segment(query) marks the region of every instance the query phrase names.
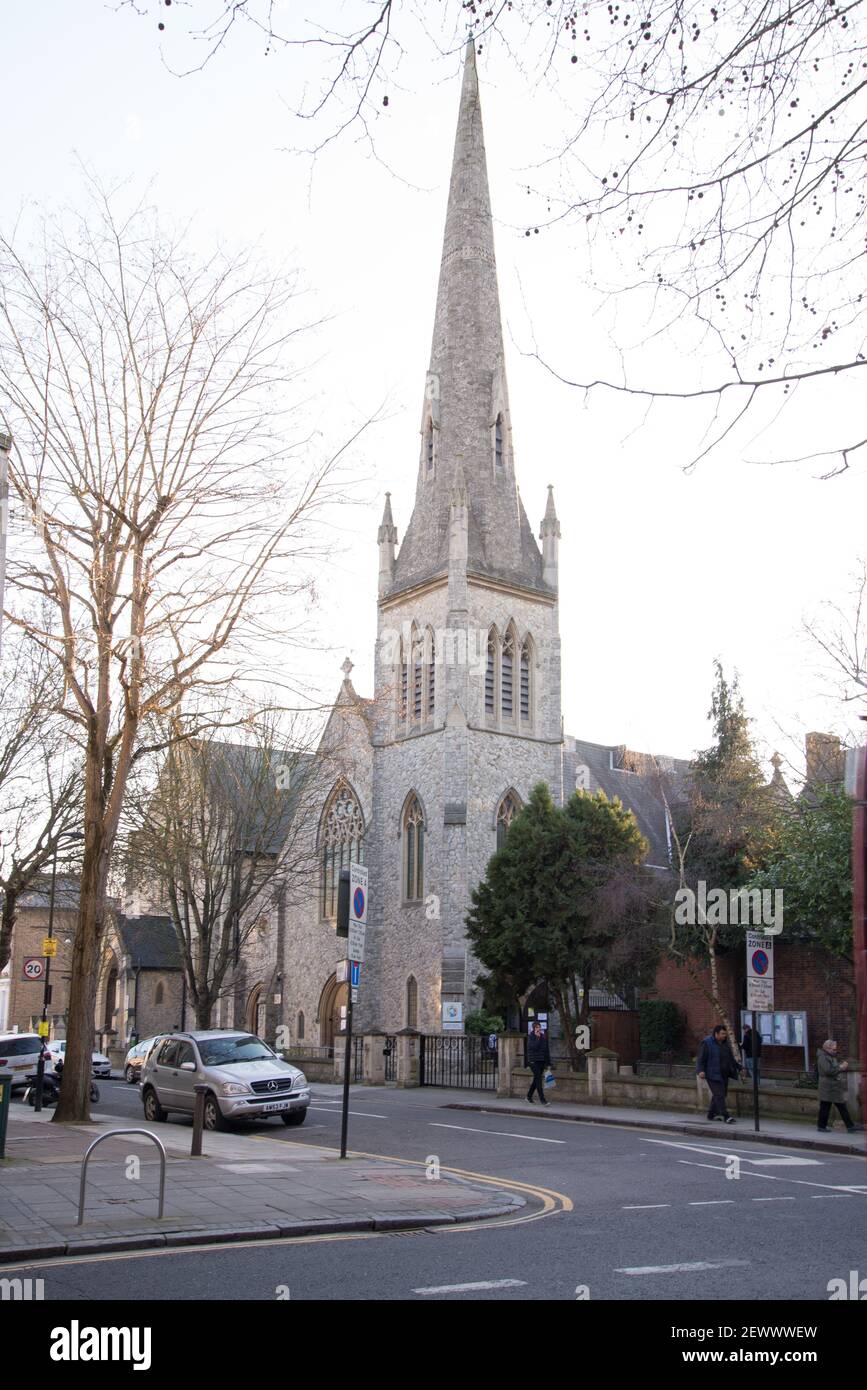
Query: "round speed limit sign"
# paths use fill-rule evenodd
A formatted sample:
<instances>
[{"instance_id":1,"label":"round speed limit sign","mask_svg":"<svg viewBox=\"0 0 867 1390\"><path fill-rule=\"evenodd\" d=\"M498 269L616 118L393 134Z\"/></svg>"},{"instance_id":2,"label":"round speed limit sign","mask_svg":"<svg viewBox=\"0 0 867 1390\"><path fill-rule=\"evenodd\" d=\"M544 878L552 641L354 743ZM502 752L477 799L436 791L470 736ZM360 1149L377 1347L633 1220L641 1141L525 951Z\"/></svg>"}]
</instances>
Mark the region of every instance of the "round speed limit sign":
<instances>
[{"instance_id":1,"label":"round speed limit sign","mask_svg":"<svg viewBox=\"0 0 867 1390\"><path fill-rule=\"evenodd\" d=\"M43 958L26 958L23 964L23 978L28 981L39 981L44 978L45 970L45 962Z\"/></svg>"}]
</instances>

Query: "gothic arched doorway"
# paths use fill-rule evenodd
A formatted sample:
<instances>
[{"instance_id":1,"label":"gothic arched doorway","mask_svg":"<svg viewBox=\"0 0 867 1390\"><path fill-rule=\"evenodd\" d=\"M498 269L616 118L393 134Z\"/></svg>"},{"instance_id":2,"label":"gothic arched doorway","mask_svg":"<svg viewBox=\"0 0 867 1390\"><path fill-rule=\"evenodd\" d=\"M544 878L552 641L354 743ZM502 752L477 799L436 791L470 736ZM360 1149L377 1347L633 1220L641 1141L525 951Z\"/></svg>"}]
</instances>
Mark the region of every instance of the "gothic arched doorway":
<instances>
[{"instance_id":1,"label":"gothic arched doorway","mask_svg":"<svg viewBox=\"0 0 867 1390\"><path fill-rule=\"evenodd\" d=\"M348 986L337 982L336 975L332 975L326 983L321 995L319 1009L320 1045L333 1049L336 1037L340 1035L341 1010L348 1006Z\"/></svg>"},{"instance_id":2,"label":"gothic arched doorway","mask_svg":"<svg viewBox=\"0 0 867 1390\"><path fill-rule=\"evenodd\" d=\"M259 1022L260 1008L262 992L262 984L258 983L253 989L248 997L245 1015L245 1026L250 1033L260 1036Z\"/></svg>"}]
</instances>

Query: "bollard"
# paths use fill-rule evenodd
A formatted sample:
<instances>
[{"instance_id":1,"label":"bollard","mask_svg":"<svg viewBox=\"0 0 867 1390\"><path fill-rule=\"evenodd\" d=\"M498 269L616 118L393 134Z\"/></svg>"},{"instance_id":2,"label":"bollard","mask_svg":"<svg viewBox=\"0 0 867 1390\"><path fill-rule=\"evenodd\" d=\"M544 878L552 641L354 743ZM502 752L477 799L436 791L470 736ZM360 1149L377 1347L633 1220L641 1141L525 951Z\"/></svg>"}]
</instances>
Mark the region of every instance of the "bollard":
<instances>
[{"instance_id":1,"label":"bollard","mask_svg":"<svg viewBox=\"0 0 867 1390\"><path fill-rule=\"evenodd\" d=\"M195 1084L195 1099L193 1119L193 1131L191 1153L191 1157L202 1157L202 1144L204 1113L204 1101L209 1089L206 1084Z\"/></svg>"}]
</instances>

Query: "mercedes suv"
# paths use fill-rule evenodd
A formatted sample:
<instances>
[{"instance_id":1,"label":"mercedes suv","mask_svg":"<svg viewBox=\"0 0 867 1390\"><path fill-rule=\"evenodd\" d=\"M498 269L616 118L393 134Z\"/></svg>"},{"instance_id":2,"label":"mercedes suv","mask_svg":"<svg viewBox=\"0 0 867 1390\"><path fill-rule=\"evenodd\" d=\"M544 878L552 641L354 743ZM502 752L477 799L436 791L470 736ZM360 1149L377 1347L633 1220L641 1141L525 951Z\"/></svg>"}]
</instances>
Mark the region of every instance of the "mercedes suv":
<instances>
[{"instance_id":1,"label":"mercedes suv","mask_svg":"<svg viewBox=\"0 0 867 1390\"><path fill-rule=\"evenodd\" d=\"M214 1030L172 1034L152 1049L142 1068L141 1090L145 1119L154 1123L165 1119L170 1112L193 1113L197 1085L207 1085L204 1107L204 1128L220 1131L239 1119L258 1119L278 1114L286 1126L303 1124L310 1101L310 1088L303 1073L283 1060L259 1038L241 1031Z\"/></svg>"}]
</instances>

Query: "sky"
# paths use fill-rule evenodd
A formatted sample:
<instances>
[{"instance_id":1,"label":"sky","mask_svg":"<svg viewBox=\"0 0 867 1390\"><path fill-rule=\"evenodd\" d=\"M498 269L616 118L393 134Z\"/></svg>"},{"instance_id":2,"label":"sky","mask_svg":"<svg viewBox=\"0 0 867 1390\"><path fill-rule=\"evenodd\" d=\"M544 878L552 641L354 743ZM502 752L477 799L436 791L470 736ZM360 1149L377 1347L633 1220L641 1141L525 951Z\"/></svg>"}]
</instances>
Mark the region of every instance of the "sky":
<instances>
[{"instance_id":1,"label":"sky","mask_svg":"<svg viewBox=\"0 0 867 1390\"><path fill-rule=\"evenodd\" d=\"M651 306L598 291L618 276L612 258L591 264L588 249L568 227L525 234L539 157L555 143L557 108L522 85L503 51L488 43L479 60L517 470L523 503L537 534L550 482L562 528L560 593L565 731L582 738L686 757L712 741L707 716L716 657L738 673L761 749L793 761L806 729L841 728L842 711L802 624L829 602L845 606L862 544L863 467L822 482L818 465L762 462L823 446L827 421L852 410L838 383L781 421L767 408L693 469L710 416L682 402L652 405L611 392L582 393L556 379L618 370L619 353L628 346L667 383L683 379L691 352L688 338L657 337ZM261 37L244 33L196 74L173 74L176 9L160 36L153 4L143 11L80 0L43 0L5 15L2 72L5 129L0 224L7 233L44 207L84 204L85 168L109 185L120 179L155 205L168 224L186 224L196 247L259 245L275 266L296 268L304 291L298 312L323 322L305 349L304 408L320 451L335 451L363 422L372 420L345 461L352 502L328 516L333 555L319 576L314 651L274 653L275 667L294 661L324 699L336 694L347 654L358 693L371 695L376 612L377 531L387 490L401 538L414 498L421 414L460 84L460 56L408 55L375 127L375 147L352 129L310 161L297 148L312 136L291 114L301 91L319 77L315 52L265 53Z\"/></svg>"}]
</instances>

